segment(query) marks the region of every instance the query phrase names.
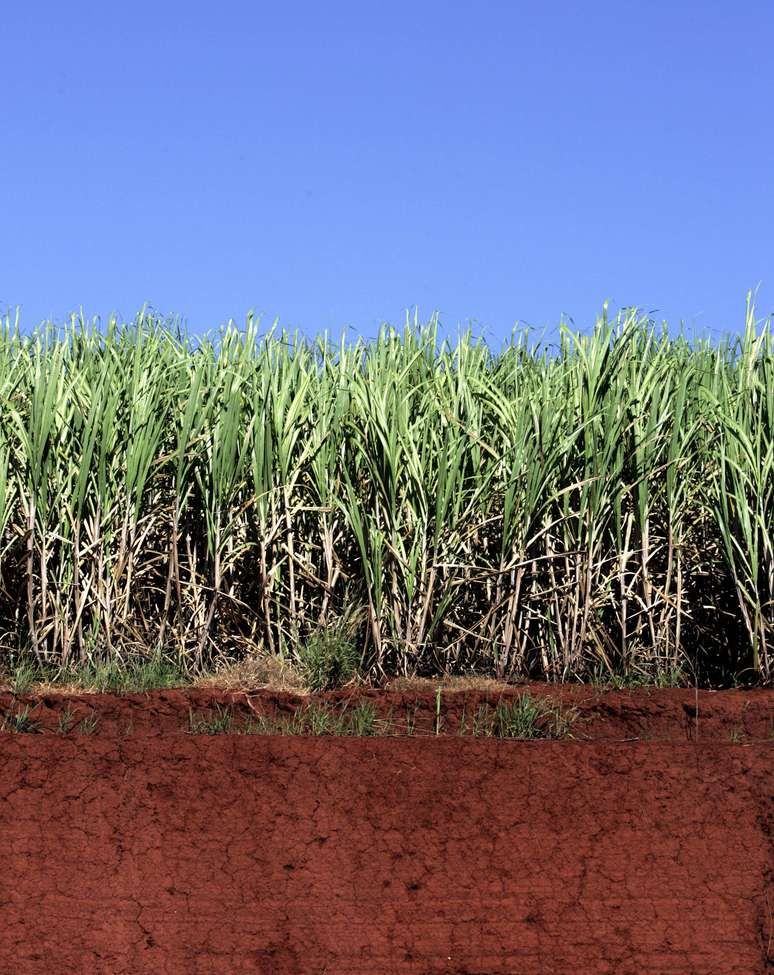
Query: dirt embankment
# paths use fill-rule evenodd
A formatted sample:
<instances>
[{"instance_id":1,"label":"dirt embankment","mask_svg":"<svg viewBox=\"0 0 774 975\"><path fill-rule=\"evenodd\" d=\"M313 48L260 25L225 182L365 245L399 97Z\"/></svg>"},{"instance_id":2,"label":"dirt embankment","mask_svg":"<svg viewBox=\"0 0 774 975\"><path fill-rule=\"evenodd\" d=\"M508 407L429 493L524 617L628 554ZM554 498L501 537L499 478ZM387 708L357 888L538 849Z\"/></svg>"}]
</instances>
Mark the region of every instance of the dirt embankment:
<instances>
[{"instance_id":1,"label":"dirt embankment","mask_svg":"<svg viewBox=\"0 0 774 975\"><path fill-rule=\"evenodd\" d=\"M526 694L550 702L571 718L570 733L575 740L714 741L732 742L774 741L774 690L695 691L688 689L646 689L614 691L583 685L556 686L532 684L491 691L472 690L442 691L439 718L435 691L424 692L357 688L326 694L306 695L265 690L232 692L191 688L122 695L55 693L17 697L0 692L0 716L25 710L38 731L60 733L64 715L69 729L78 731L84 720L101 735L131 736L189 734L191 714L200 717L215 716L227 709L232 717L231 730L238 731L260 716L286 718L308 706L352 711L359 703L368 705L379 719L379 733L406 734L473 734L479 713Z\"/></svg>"},{"instance_id":2,"label":"dirt embankment","mask_svg":"<svg viewBox=\"0 0 774 975\"><path fill-rule=\"evenodd\" d=\"M772 972L774 744L750 718L747 743L731 743L721 722L713 739L700 740L670 740L626 741L635 725L598 724L610 740L518 742L439 736L348 738L185 735L189 694L128 702L137 734L126 734L124 704L108 701L99 728L110 731L109 708L117 713L116 734L0 734L0 971L23 975L82 973L100 975L642 975L760 975ZM678 692L667 692L664 707L673 719L684 705ZM739 694L732 721L756 712ZM150 700L160 723L170 721L166 733L151 734Z\"/></svg>"}]
</instances>

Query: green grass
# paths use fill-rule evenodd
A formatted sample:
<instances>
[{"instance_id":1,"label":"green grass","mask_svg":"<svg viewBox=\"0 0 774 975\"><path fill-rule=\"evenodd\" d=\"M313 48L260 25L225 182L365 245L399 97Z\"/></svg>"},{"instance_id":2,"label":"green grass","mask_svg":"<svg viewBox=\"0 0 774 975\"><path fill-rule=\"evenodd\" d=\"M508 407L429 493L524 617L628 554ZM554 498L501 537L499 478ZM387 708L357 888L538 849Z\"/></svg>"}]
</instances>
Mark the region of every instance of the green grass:
<instances>
[{"instance_id":1,"label":"green grass","mask_svg":"<svg viewBox=\"0 0 774 975\"><path fill-rule=\"evenodd\" d=\"M313 691L322 691L342 686L358 674L360 662L359 653L354 645L344 632L335 629L312 635L297 648L296 655L303 676L308 687Z\"/></svg>"},{"instance_id":2,"label":"green grass","mask_svg":"<svg viewBox=\"0 0 774 975\"><path fill-rule=\"evenodd\" d=\"M464 710L456 733L461 736L509 738L526 740L539 739L560 739L571 737L571 731L576 715L574 711L525 693L510 701L499 701L494 708L485 704L480 705L474 715L470 716Z\"/></svg>"},{"instance_id":3,"label":"green grass","mask_svg":"<svg viewBox=\"0 0 774 975\"><path fill-rule=\"evenodd\" d=\"M183 671L171 662L157 656L146 658L131 657L128 661L112 660L100 663L88 663L78 667L66 669L58 678L63 682L71 681L98 692L125 693L140 693L155 689L161 689L181 685L185 680Z\"/></svg>"},{"instance_id":4,"label":"green grass","mask_svg":"<svg viewBox=\"0 0 774 975\"><path fill-rule=\"evenodd\" d=\"M84 735L95 735L99 726L99 716L95 714L90 714L81 719L77 726L77 733Z\"/></svg>"},{"instance_id":5,"label":"green grass","mask_svg":"<svg viewBox=\"0 0 774 975\"><path fill-rule=\"evenodd\" d=\"M73 709L69 705L60 713L58 720L58 732L61 734L67 734L72 729L75 718Z\"/></svg>"},{"instance_id":6,"label":"green grass","mask_svg":"<svg viewBox=\"0 0 774 975\"><path fill-rule=\"evenodd\" d=\"M741 671L771 681L774 668L774 339L749 302L739 335L719 342L691 341L630 310L611 320L605 312L587 332L562 326L555 346L540 346L524 331L496 351L467 333L446 341L436 320L383 329L372 342L313 340L260 327L256 320L195 340L171 322L143 313L131 324L112 320L101 330L76 317L62 330L48 325L25 337L9 316L0 329L0 646L14 649L17 693L40 671L83 670L98 688L125 691L161 685L257 649L300 665L313 688L334 687L361 676L476 672L504 679L586 680L601 672L623 681L673 682L681 673L703 682L731 682ZM152 678L130 661L156 654L159 662Z\"/></svg>"},{"instance_id":7,"label":"green grass","mask_svg":"<svg viewBox=\"0 0 774 975\"><path fill-rule=\"evenodd\" d=\"M366 702L357 702L353 708L346 707L337 708L330 705L313 702L299 707L291 715L267 716L258 716L250 721L243 731L248 734L269 735L341 736L369 737L388 733L389 723L377 720L373 706Z\"/></svg>"},{"instance_id":8,"label":"green grass","mask_svg":"<svg viewBox=\"0 0 774 975\"><path fill-rule=\"evenodd\" d=\"M296 707L291 713L255 715L246 721L238 721L232 708L217 705L213 711L188 714L190 734L209 735L217 734L337 737L416 736L416 709L409 709L403 719L392 714L379 718L371 702L359 701L353 706L311 701ZM495 706L481 705L470 723L464 716L457 730L458 735L520 739L557 739L570 737L575 713L524 693L510 702L500 701ZM444 719L436 716L432 732L424 732L426 736L444 734Z\"/></svg>"},{"instance_id":9,"label":"green grass","mask_svg":"<svg viewBox=\"0 0 774 975\"><path fill-rule=\"evenodd\" d=\"M7 712L0 723L0 732L13 733L38 733L41 729L40 723L31 718L29 711L29 707L25 707L21 710Z\"/></svg>"},{"instance_id":10,"label":"green grass","mask_svg":"<svg viewBox=\"0 0 774 975\"><path fill-rule=\"evenodd\" d=\"M217 735L230 733L233 729L234 716L232 707L216 704L213 710L196 713L189 709L189 733L193 735Z\"/></svg>"},{"instance_id":11,"label":"green grass","mask_svg":"<svg viewBox=\"0 0 774 975\"><path fill-rule=\"evenodd\" d=\"M11 691L15 696L21 696L28 692L33 683L39 678L39 668L34 660L24 659L11 668L9 683Z\"/></svg>"},{"instance_id":12,"label":"green grass","mask_svg":"<svg viewBox=\"0 0 774 975\"><path fill-rule=\"evenodd\" d=\"M491 725L491 734L498 738L541 739L561 739L569 736L573 718L571 713L551 703L524 693L510 702L499 702L495 709Z\"/></svg>"},{"instance_id":13,"label":"green grass","mask_svg":"<svg viewBox=\"0 0 774 975\"><path fill-rule=\"evenodd\" d=\"M600 686L617 690L636 690L648 688L660 689L693 686L694 681L686 672L683 666L670 666L655 669L651 671L610 672L599 666L592 675L589 682Z\"/></svg>"},{"instance_id":14,"label":"green grass","mask_svg":"<svg viewBox=\"0 0 774 975\"><path fill-rule=\"evenodd\" d=\"M125 660L116 658L98 662L89 661L76 665L41 664L28 657L17 658L5 666L5 682L14 696L21 696L35 690L37 684L71 685L90 691L102 693L137 693L177 686L188 682L188 674L172 660L155 653L146 656L134 655Z\"/></svg>"}]
</instances>

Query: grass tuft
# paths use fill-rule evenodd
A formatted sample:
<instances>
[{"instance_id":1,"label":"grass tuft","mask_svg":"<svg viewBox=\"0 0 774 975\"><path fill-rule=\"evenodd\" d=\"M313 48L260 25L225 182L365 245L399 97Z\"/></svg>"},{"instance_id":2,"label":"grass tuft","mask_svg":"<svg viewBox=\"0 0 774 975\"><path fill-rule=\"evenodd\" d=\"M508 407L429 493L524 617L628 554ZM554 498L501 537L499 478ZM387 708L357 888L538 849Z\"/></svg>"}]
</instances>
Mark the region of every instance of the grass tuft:
<instances>
[{"instance_id":1,"label":"grass tuft","mask_svg":"<svg viewBox=\"0 0 774 975\"><path fill-rule=\"evenodd\" d=\"M72 728L75 718L73 709L68 705L60 714L58 720L58 732L61 734L67 734Z\"/></svg>"},{"instance_id":2,"label":"grass tuft","mask_svg":"<svg viewBox=\"0 0 774 975\"><path fill-rule=\"evenodd\" d=\"M189 733L193 735L217 735L231 733L234 719L233 708L216 704L214 711L195 713L189 708Z\"/></svg>"},{"instance_id":3,"label":"grass tuft","mask_svg":"<svg viewBox=\"0 0 774 975\"><path fill-rule=\"evenodd\" d=\"M78 724L77 729L79 734L90 736L96 734L99 724L99 716L95 714L85 716Z\"/></svg>"},{"instance_id":4,"label":"grass tuft","mask_svg":"<svg viewBox=\"0 0 774 975\"><path fill-rule=\"evenodd\" d=\"M310 636L298 649L297 654L300 668L311 691L324 691L340 687L352 680L358 673L360 661L357 648L339 628L332 631L324 631Z\"/></svg>"},{"instance_id":5,"label":"grass tuft","mask_svg":"<svg viewBox=\"0 0 774 975\"><path fill-rule=\"evenodd\" d=\"M492 716L489 732L492 736L500 738L536 739L561 739L569 736L574 718L573 714L551 703L526 693L509 702L499 701Z\"/></svg>"},{"instance_id":6,"label":"grass tuft","mask_svg":"<svg viewBox=\"0 0 774 975\"><path fill-rule=\"evenodd\" d=\"M17 711L7 712L0 723L0 731L10 733L38 733L41 729L41 725L31 717L29 707L25 707L21 710Z\"/></svg>"},{"instance_id":7,"label":"grass tuft","mask_svg":"<svg viewBox=\"0 0 774 975\"><path fill-rule=\"evenodd\" d=\"M77 684L86 689L102 693L143 693L152 690L177 686L185 680L181 670L171 662L159 656L155 655L148 658L134 657L125 662L120 660L109 660L105 662L89 664L63 673L63 680Z\"/></svg>"},{"instance_id":8,"label":"grass tuft","mask_svg":"<svg viewBox=\"0 0 774 975\"><path fill-rule=\"evenodd\" d=\"M258 717L248 726L248 733L311 736L348 736L367 737L384 733L389 724L378 721L373 707L370 703L361 701L351 708L336 708L326 704L312 703L300 706L289 716L278 716L273 718L265 716Z\"/></svg>"}]
</instances>

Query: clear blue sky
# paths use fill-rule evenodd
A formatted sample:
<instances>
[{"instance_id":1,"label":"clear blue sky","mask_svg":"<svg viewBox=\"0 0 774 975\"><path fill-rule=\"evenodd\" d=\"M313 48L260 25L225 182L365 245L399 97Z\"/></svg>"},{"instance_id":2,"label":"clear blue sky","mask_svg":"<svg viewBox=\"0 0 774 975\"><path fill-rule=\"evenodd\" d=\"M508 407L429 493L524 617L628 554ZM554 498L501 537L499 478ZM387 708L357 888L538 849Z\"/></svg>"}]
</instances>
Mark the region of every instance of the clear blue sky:
<instances>
[{"instance_id":1,"label":"clear blue sky","mask_svg":"<svg viewBox=\"0 0 774 975\"><path fill-rule=\"evenodd\" d=\"M607 297L614 307L632 303L705 331L740 328L746 290L759 284L759 312L774 309L774 7L771 0L746 2L403 2L234 2L30 3L8 0L1 11L0 308L21 305L25 325L84 306L87 313L132 315L144 302L186 317L193 330L215 326L252 308L310 333L347 326L371 335L381 320L400 321L406 306L418 305L422 318L437 308L450 330L472 319L492 339L507 334L518 319L543 328L565 315L585 326Z\"/></svg>"}]
</instances>

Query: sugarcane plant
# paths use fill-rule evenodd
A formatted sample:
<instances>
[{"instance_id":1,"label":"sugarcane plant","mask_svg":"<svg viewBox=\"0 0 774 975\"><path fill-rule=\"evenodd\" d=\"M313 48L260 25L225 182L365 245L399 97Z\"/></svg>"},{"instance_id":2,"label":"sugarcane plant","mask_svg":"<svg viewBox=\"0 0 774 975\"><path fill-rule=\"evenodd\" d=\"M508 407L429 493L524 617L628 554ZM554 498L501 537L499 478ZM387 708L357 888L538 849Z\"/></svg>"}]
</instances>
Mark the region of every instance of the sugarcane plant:
<instances>
[{"instance_id":1,"label":"sugarcane plant","mask_svg":"<svg viewBox=\"0 0 774 975\"><path fill-rule=\"evenodd\" d=\"M471 670L504 678L581 679L601 672L657 680L679 673L694 681L704 672L771 680L774 631L774 351L770 323L757 321L749 299L744 332L724 341L692 340L631 310L601 316L588 333L562 324L555 346L535 341L529 331L517 332L497 351L467 331L450 339L436 317L425 323L410 315L401 330L385 325L373 341L305 337L250 318L201 338L145 309L128 324L112 318L103 327L77 314L60 328L48 323L25 335L17 317L5 316L0 333L0 653L48 667L93 666L156 655L190 670L204 670L221 658L259 652L301 662L308 651L342 639L364 673L433 675Z\"/></svg>"}]
</instances>

